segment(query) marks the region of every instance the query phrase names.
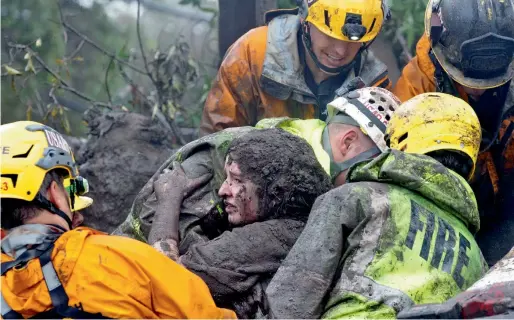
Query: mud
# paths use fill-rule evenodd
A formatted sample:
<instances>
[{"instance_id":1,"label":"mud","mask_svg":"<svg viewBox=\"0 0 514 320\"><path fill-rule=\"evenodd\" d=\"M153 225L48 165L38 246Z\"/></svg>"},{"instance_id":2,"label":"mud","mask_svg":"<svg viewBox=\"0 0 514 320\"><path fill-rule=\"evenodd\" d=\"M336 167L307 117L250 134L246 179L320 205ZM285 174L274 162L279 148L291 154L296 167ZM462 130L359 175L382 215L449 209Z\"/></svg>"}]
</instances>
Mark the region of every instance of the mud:
<instances>
[{"instance_id":1,"label":"mud","mask_svg":"<svg viewBox=\"0 0 514 320\"><path fill-rule=\"evenodd\" d=\"M285 217L300 219L306 219L316 198L330 189L331 185L329 176L325 172L317 160L313 151L306 141L280 129L263 129L250 135L246 135L234 140L229 148L229 160L237 163L243 176L251 180L257 187L259 215L261 219Z\"/></svg>"},{"instance_id":2,"label":"mud","mask_svg":"<svg viewBox=\"0 0 514 320\"><path fill-rule=\"evenodd\" d=\"M172 154L172 146L174 142L170 133L148 117L139 114L120 112L113 112L105 114L86 114L85 118L89 128L89 138L79 149L76 155L77 162L80 166L80 174L88 179L90 186L89 196L94 199L93 205L82 212L85 218L84 225L106 232L110 232L125 220L135 197L144 185L152 176L159 167Z\"/></svg>"}]
</instances>

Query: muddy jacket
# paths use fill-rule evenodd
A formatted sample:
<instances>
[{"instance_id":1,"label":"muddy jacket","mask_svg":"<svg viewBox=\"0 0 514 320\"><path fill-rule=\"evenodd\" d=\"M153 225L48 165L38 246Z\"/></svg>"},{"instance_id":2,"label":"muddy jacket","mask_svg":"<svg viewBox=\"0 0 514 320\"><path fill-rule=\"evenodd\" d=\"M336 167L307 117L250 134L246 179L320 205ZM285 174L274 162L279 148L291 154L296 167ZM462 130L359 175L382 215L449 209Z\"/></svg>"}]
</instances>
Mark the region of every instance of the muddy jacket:
<instances>
[{"instance_id":1,"label":"muddy jacket","mask_svg":"<svg viewBox=\"0 0 514 320\"><path fill-rule=\"evenodd\" d=\"M425 156L407 154L392 149L373 160L356 165L350 169L348 183L319 197L315 203L303 232L267 288L267 292L272 316L279 318L311 318L328 317L386 318L395 317L397 312L413 304L442 302L467 288L485 273L487 266L472 235L479 227L479 218L476 204L472 191L464 180L434 160Z\"/></svg>"},{"instance_id":2,"label":"muddy jacket","mask_svg":"<svg viewBox=\"0 0 514 320\"><path fill-rule=\"evenodd\" d=\"M254 125L261 119L275 117L287 117L305 119L320 117L319 100L320 95L328 95L322 100L330 103L336 92L318 92L318 97L309 89L304 76L304 62L299 53L298 33L300 28L300 19L297 15L284 14L272 19L267 26L252 29L235 42L229 49L221 65L205 104L200 131L204 135L230 127ZM389 86L389 80L387 76L387 67L368 50L362 54L359 76L367 86ZM351 70L342 83L342 91L355 76L355 70Z\"/></svg>"},{"instance_id":3,"label":"muddy jacket","mask_svg":"<svg viewBox=\"0 0 514 320\"><path fill-rule=\"evenodd\" d=\"M180 160L187 177L196 178L209 172L213 173L213 177L209 183L197 190L189 197L183 201L179 221L180 245L179 243L180 263L202 278L207 284L217 305L235 310L238 317L247 318L266 313L267 308L264 294L266 285L276 271L303 229L305 222L291 219L274 219L250 224L245 226L229 229L223 207L217 193L225 178L224 163L227 150L230 143L234 138L247 134L256 129L249 127L227 129L199 139L184 146L167 161L150 181L144 187L136 198L129 217L114 233L129 236L145 241L150 231L157 206L157 202L153 189L153 181L164 168L171 167L173 160Z\"/></svg>"},{"instance_id":4,"label":"muddy jacket","mask_svg":"<svg viewBox=\"0 0 514 320\"><path fill-rule=\"evenodd\" d=\"M180 161L187 176L192 179L199 177L209 172L213 173L213 177L208 184L195 191L193 195L183 201L181 210L179 235L181 240L179 251L183 255L191 243L197 241L199 236L205 233L199 224L199 219L215 216L220 217L214 221L208 220L212 222L220 221L223 214L223 209L220 198L217 193L225 178L224 165L227 150L232 140L257 129L270 128L280 128L303 138L312 146L317 158L327 173L330 173L330 159L321 144L321 139L325 122L315 119L304 120L285 118L262 119L255 128L251 127L229 128L214 134L203 137L185 145L172 155L157 171L137 195L127 219L112 233L127 236L146 242L150 231L157 204L156 196L153 191L153 183L165 168L171 168L173 161ZM204 229L219 226L215 224L203 225Z\"/></svg>"},{"instance_id":5,"label":"muddy jacket","mask_svg":"<svg viewBox=\"0 0 514 320\"><path fill-rule=\"evenodd\" d=\"M229 310L217 308L206 285L200 278L147 245L140 242L122 237L109 236L88 228L80 228L63 233L45 255L31 260L25 266L11 269L2 275L1 286L2 295L6 304L2 303L2 314L11 309L27 319L53 308L52 303L64 301L63 295L68 298L68 305L97 318L105 317L110 318L235 318L235 314ZM10 256L2 252L2 264L13 260ZM76 318L84 318L79 314ZM50 295L48 287L52 290Z\"/></svg>"},{"instance_id":6,"label":"muddy jacket","mask_svg":"<svg viewBox=\"0 0 514 320\"><path fill-rule=\"evenodd\" d=\"M514 233L514 178L514 80L508 89L507 97L503 107L502 124L496 140L490 149L480 153L474 178L471 185L476 195L480 213L483 221L481 231L476 237L486 258L490 265L494 264L506 254L514 244L514 237L510 236ZM450 82L444 74L437 75L440 80L436 82L436 71L435 58L431 56L430 39L425 35L419 41L416 48L416 55L404 69L393 91L401 100L405 101L421 93L440 91L460 97L466 101L470 101L460 85ZM482 124L485 119L479 115Z\"/></svg>"}]
</instances>

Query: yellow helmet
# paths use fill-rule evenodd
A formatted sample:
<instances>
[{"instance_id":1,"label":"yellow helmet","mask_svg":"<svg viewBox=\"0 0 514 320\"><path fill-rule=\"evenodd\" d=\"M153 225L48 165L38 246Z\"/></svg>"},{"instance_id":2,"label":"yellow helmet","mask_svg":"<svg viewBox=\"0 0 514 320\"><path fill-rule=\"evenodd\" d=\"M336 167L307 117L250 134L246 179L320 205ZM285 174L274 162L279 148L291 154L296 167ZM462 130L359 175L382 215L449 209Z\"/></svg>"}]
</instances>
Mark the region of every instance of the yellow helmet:
<instances>
[{"instance_id":1,"label":"yellow helmet","mask_svg":"<svg viewBox=\"0 0 514 320\"><path fill-rule=\"evenodd\" d=\"M381 30L383 23L389 16L389 11L385 1L379 0L299 0L300 13L303 18L317 27L320 31L333 38L351 42L368 42L374 40Z\"/></svg>"},{"instance_id":2,"label":"yellow helmet","mask_svg":"<svg viewBox=\"0 0 514 320\"><path fill-rule=\"evenodd\" d=\"M47 172L56 169L63 169L68 173L67 184L75 190L70 196L81 195L87 192L88 186L86 180L79 176L79 172L71 149L65 139L55 130L40 123L29 121L19 121L0 126L1 149L2 153L1 162L1 189L0 198L5 199L18 199L28 201L36 200L46 207L50 205L38 193ZM72 196L72 207L75 200Z\"/></svg>"},{"instance_id":3,"label":"yellow helmet","mask_svg":"<svg viewBox=\"0 0 514 320\"><path fill-rule=\"evenodd\" d=\"M393 114L386 131L386 137L391 148L411 153L425 154L439 150L446 150L455 151L467 155L473 164L470 178L473 174L480 146L481 138L481 128L479 120L471 106L461 99L444 93L425 93L414 97L402 104Z\"/></svg>"}]
</instances>

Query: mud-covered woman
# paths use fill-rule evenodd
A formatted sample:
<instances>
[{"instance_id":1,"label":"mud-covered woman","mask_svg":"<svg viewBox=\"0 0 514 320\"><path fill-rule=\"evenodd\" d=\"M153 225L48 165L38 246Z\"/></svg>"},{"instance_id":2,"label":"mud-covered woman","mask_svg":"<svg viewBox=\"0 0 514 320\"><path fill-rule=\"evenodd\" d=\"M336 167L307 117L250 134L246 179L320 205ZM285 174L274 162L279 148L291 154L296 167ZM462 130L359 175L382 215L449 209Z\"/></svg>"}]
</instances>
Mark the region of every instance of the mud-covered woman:
<instances>
[{"instance_id":1,"label":"mud-covered woman","mask_svg":"<svg viewBox=\"0 0 514 320\"><path fill-rule=\"evenodd\" d=\"M221 234L210 239L197 237L196 243L188 245L188 251L179 256L179 218L182 200L213 177L209 173L194 179L189 179L178 162L174 162L171 170L166 170L154 183L154 191L158 203L148 239L149 243L199 276L207 283L217 304L235 310L239 317L263 317L268 310L265 295L266 286L301 233L316 198L331 188L330 179L318 162L310 146L302 139L279 129L264 129L255 131L232 140L225 159L224 170L226 178L219 189L218 194L223 200L228 226Z\"/></svg>"}]
</instances>

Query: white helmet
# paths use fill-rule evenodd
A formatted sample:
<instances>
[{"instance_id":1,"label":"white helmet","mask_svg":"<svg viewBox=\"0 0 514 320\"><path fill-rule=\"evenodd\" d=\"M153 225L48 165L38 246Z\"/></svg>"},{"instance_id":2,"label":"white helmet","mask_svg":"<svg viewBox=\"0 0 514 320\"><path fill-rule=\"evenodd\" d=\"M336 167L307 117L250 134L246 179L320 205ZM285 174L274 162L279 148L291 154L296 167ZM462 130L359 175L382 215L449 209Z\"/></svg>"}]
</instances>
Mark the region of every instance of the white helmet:
<instances>
[{"instance_id":1,"label":"white helmet","mask_svg":"<svg viewBox=\"0 0 514 320\"><path fill-rule=\"evenodd\" d=\"M377 87L368 87L355 90L348 93L345 96L337 98L327 105L328 116L326 121L327 125L323 134L323 145L331 160L330 167L331 178L334 179L343 171L347 169L354 164L368 159L381 153L388 149L385 139L386 128L393 113L401 103L395 95L385 89ZM372 139L376 146L354 157L343 162L336 163L334 160L331 145L329 139L329 130L328 125L331 123L338 123L352 125L358 127L368 136Z\"/></svg>"},{"instance_id":2,"label":"white helmet","mask_svg":"<svg viewBox=\"0 0 514 320\"><path fill-rule=\"evenodd\" d=\"M377 87L368 87L349 92L345 97L340 97L331 102L327 106L328 115L327 124L335 122L348 124L360 127L363 132L371 138L382 152L388 149L384 138L387 125L394 111L398 108L401 103L397 97L387 90Z\"/></svg>"}]
</instances>

